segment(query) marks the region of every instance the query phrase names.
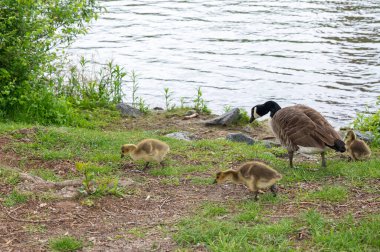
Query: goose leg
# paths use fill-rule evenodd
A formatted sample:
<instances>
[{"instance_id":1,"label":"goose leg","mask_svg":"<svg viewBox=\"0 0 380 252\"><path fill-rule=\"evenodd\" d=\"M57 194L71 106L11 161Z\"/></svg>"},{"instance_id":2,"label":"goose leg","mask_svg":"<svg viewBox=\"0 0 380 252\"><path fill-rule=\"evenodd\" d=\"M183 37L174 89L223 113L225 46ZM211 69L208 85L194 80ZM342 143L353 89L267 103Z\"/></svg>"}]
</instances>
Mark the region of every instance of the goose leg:
<instances>
[{"instance_id":1,"label":"goose leg","mask_svg":"<svg viewBox=\"0 0 380 252\"><path fill-rule=\"evenodd\" d=\"M275 184L271 186L270 189L273 194L274 198L275 197L277 196L278 188Z\"/></svg>"},{"instance_id":2,"label":"goose leg","mask_svg":"<svg viewBox=\"0 0 380 252\"><path fill-rule=\"evenodd\" d=\"M321 153L322 163L322 167L326 167L326 161L325 156L325 152L323 152Z\"/></svg>"},{"instance_id":3,"label":"goose leg","mask_svg":"<svg viewBox=\"0 0 380 252\"><path fill-rule=\"evenodd\" d=\"M293 168L294 168L293 165L293 156L294 152L292 151L288 151L289 161L290 167Z\"/></svg>"}]
</instances>

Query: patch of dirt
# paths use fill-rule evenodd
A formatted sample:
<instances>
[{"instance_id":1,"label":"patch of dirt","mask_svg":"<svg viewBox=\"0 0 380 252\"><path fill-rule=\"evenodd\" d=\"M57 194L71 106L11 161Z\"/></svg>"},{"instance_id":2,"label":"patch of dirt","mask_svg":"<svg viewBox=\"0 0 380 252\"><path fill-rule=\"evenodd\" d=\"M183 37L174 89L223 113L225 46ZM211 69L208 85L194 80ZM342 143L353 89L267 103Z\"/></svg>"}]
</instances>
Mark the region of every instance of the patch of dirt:
<instances>
[{"instance_id":1,"label":"patch of dirt","mask_svg":"<svg viewBox=\"0 0 380 252\"><path fill-rule=\"evenodd\" d=\"M227 183L222 185L193 185L189 179L182 179L178 186L163 184L160 177L155 177L143 172L134 172L134 165L128 164L124 168L125 177L134 181L132 185L126 185L127 196L120 198L108 196L93 200L95 205L91 206L90 202L78 199L51 201L44 201L31 200L26 203L16 207L7 208L1 207L0 216L0 251L48 251L48 238L69 234L82 239L85 245L84 251L173 251L178 247L171 237L176 231L175 223L180 219L194 213L199 205L204 201L225 202L229 200L241 200L254 199L245 186ZM268 213L266 217L273 221L286 217L293 217L308 209L315 209L334 218L339 218L343 215L352 212L356 218L371 212L379 212L380 208L378 195L360 190L352 191L348 200L343 203L296 202L295 191L304 190L317 190L323 183L311 182L306 182L280 188L279 197L286 197L289 201L273 204L263 204ZM188 131L192 133L199 139L225 138L226 134L230 132L242 132L256 139L273 139L273 135L264 122L262 126L253 128L248 126L224 127L206 127L201 123L212 116L202 116L188 120L182 120L183 115L174 115L170 117L162 115L140 119L125 119L125 130L135 129L158 130L162 135L174 131ZM50 169L63 176L75 172L75 161L48 161L27 159L27 170L42 167ZM22 158L12 149L6 149L14 139L6 137L0 137L0 163L12 167L19 167ZM0 193L9 193L9 188L0 184ZM295 163L309 159L308 157L296 156ZM196 173L197 176L205 178L211 176L209 173ZM197 251L207 251L202 246L193 248ZM301 231L302 240L307 236L307 232ZM26 135L33 134L34 130L26 131ZM343 181L330 181L331 184ZM313 156L313 162L319 157ZM380 181L374 181L378 186ZM23 137L24 141L30 137ZM183 159L179 157L172 157L176 159ZM230 166L239 165L234 163Z\"/></svg>"}]
</instances>

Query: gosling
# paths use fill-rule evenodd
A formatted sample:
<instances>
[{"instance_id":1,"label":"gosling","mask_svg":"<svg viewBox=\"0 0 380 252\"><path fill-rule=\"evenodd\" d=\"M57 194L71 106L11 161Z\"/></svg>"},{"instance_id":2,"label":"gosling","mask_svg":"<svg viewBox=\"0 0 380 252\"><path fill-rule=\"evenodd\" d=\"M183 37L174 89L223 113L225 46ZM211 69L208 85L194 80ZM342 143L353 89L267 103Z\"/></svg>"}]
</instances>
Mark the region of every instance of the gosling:
<instances>
[{"instance_id":1,"label":"gosling","mask_svg":"<svg viewBox=\"0 0 380 252\"><path fill-rule=\"evenodd\" d=\"M132 144L126 144L121 147L121 158L122 158L129 153L130 157L134 160L142 160L146 161L144 169L146 169L149 167L149 163L153 161L159 162L162 167L164 166L163 160L170 149L168 144L165 143L156 139L145 139L140 142L136 145Z\"/></svg>"},{"instance_id":2,"label":"gosling","mask_svg":"<svg viewBox=\"0 0 380 252\"><path fill-rule=\"evenodd\" d=\"M221 183L230 178L233 182L245 184L254 195L254 200L257 201L258 197L259 189L264 189L269 187L274 196L277 196L278 189L275 183L281 179L282 175L272 168L265 164L261 162L254 161L252 162L248 162L242 165L236 170L231 169L217 173L214 183Z\"/></svg>"},{"instance_id":3,"label":"gosling","mask_svg":"<svg viewBox=\"0 0 380 252\"><path fill-rule=\"evenodd\" d=\"M363 140L357 139L356 135L353 130L349 130L345 138L345 143L350 157L352 161L364 160L369 158L371 154L371 150L368 146Z\"/></svg>"}]
</instances>

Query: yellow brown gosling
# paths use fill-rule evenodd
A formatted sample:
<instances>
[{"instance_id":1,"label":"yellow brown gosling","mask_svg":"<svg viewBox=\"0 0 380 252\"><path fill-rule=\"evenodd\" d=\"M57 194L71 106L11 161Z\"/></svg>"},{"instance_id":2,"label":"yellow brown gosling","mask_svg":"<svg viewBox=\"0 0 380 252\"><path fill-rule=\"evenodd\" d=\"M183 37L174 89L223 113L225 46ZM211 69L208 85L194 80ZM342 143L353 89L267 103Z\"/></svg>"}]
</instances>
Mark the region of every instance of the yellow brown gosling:
<instances>
[{"instance_id":1,"label":"yellow brown gosling","mask_svg":"<svg viewBox=\"0 0 380 252\"><path fill-rule=\"evenodd\" d=\"M261 162L254 161L252 162L248 162L242 165L236 170L231 169L217 173L214 183L221 183L229 179L236 183L240 183L244 184L248 187L250 191L254 193L255 198L253 199L257 200L258 198L259 189L264 189L269 187L275 197L278 190L275 184L278 181L282 178L282 175L275 170L269 166Z\"/></svg>"},{"instance_id":2,"label":"yellow brown gosling","mask_svg":"<svg viewBox=\"0 0 380 252\"><path fill-rule=\"evenodd\" d=\"M163 160L170 149L168 144L165 143L156 139L145 139L140 142L136 145L132 144L126 144L121 147L121 159L128 153L133 160L142 160L146 161L144 169L148 168L150 162L154 161L159 162L162 167L164 167Z\"/></svg>"},{"instance_id":3,"label":"yellow brown gosling","mask_svg":"<svg viewBox=\"0 0 380 252\"><path fill-rule=\"evenodd\" d=\"M346 135L345 140L346 147L350 156L350 158L354 161L362 160L367 159L369 158L371 154L371 150L368 146L363 140L357 139L356 134L351 130L349 130Z\"/></svg>"}]
</instances>

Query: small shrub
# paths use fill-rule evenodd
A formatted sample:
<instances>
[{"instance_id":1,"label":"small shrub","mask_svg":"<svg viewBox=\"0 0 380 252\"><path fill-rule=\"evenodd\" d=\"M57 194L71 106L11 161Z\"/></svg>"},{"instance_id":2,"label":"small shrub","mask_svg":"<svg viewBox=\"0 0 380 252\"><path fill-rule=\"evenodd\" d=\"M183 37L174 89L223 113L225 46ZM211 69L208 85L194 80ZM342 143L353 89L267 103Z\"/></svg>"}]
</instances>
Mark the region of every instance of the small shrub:
<instances>
[{"instance_id":1,"label":"small shrub","mask_svg":"<svg viewBox=\"0 0 380 252\"><path fill-rule=\"evenodd\" d=\"M375 139L373 143L374 146L380 146L380 107L376 112L372 113L368 112L364 113L359 113L353 123L354 128L363 131L369 131L373 133L375 137ZM376 104L376 105L380 105L380 95Z\"/></svg>"},{"instance_id":2,"label":"small shrub","mask_svg":"<svg viewBox=\"0 0 380 252\"><path fill-rule=\"evenodd\" d=\"M54 251L65 252L77 251L83 248L83 243L82 241L75 238L76 237L68 236L64 236L56 238L50 240L49 243L50 249Z\"/></svg>"}]
</instances>

